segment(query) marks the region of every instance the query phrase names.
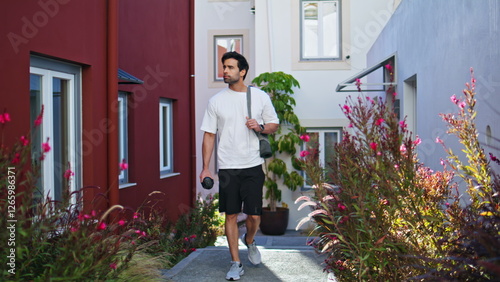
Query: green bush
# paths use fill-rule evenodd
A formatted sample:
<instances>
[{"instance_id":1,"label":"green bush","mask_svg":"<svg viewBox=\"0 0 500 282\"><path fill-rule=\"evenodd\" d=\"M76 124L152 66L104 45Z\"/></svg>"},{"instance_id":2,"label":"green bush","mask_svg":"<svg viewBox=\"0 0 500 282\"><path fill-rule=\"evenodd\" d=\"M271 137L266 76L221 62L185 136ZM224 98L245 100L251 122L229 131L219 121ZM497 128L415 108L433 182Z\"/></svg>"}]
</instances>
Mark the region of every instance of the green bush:
<instances>
[{"instance_id":1,"label":"green bush","mask_svg":"<svg viewBox=\"0 0 500 282\"><path fill-rule=\"evenodd\" d=\"M166 213L157 207L158 202L148 199L136 212L118 205L103 211L93 209L94 201L85 207L90 213L84 213L81 200L84 189L94 189L98 187L88 187L69 194L69 183L74 174L69 167L64 175L68 185L60 202L43 197L36 184L41 170L40 165L32 165L30 158L30 137L23 136L10 148L0 142L0 208L4 214L0 219L0 225L6 227L8 232L0 232L0 240L6 244L0 250L0 262L3 266L0 281L76 281L80 280L101 281L105 280L132 281L161 281L161 269L170 267L195 249L212 244L220 233L220 227L223 223L217 212L218 207L216 198L208 198L207 201L198 200L195 208L174 223L168 222ZM10 118L9 113L2 113L0 117L2 136ZM43 162L44 155L50 153L50 146L45 142L40 158ZM34 130L37 130L42 120L43 108L41 113L36 120ZM150 196L160 192L152 192Z\"/></svg>"}]
</instances>

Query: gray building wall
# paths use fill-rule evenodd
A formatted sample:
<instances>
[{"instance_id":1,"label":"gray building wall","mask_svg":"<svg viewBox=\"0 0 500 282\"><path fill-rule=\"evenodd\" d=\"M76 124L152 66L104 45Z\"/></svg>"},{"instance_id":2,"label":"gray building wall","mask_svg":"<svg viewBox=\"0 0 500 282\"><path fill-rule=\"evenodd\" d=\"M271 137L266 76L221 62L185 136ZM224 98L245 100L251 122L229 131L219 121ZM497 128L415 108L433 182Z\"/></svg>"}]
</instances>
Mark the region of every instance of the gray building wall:
<instances>
[{"instance_id":1,"label":"gray building wall","mask_svg":"<svg viewBox=\"0 0 500 282\"><path fill-rule=\"evenodd\" d=\"M500 158L500 74L500 0L441 0L435 1L403 0L367 54L368 67L395 53L397 57L397 92L401 102L402 117L411 111L403 106L405 102L405 80L416 76L415 121L415 132L422 140L418 150L420 162L436 170L442 170L439 159L447 157L441 145L435 143L436 136L443 139L446 145L454 148L454 152L460 151L456 137L446 134L446 125L438 113L458 113L457 107L451 103L450 98L454 93L460 99L466 82L470 82L470 67L474 69L476 79L477 119L476 123L480 139L487 154L491 152ZM487 137L487 127L490 127L491 137ZM499 165L491 165L497 169Z\"/></svg>"}]
</instances>

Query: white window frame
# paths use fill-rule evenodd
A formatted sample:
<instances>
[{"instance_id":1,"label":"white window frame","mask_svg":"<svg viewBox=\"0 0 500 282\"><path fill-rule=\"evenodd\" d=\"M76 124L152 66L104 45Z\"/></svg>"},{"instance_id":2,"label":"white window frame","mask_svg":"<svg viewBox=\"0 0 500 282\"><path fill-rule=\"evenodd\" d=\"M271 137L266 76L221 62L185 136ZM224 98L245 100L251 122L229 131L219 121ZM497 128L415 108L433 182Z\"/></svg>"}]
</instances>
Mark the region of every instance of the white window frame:
<instances>
[{"instance_id":1,"label":"white window frame","mask_svg":"<svg viewBox=\"0 0 500 282\"><path fill-rule=\"evenodd\" d=\"M220 29L218 30L207 30L207 45L210 48L206 48L207 50L207 71L208 75L207 79L208 87L211 88L220 88L227 87L223 80L214 80L217 76L217 64L221 61L217 59L216 52L217 54L215 37L241 37L242 42L241 43L242 53L248 61L252 61L252 56L248 52L250 49L249 40L246 40L249 38L250 32L248 29ZM251 67L247 76L248 77L253 77L253 70Z\"/></svg>"},{"instance_id":2,"label":"white window frame","mask_svg":"<svg viewBox=\"0 0 500 282\"><path fill-rule=\"evenodd\" d=\"M214 63L213 61L214 69L214 75L213 80L215 81L219 81L223 82L223 77L218 77L219 70L222 70L222 63L220 60L223 54L220 54L218 48L219 45L218 42L220 40L226 41L226 45L230 46L232 41L235 41L234 42L238 40L240 41L240 50L235 49L233 45L233 48L229 48L223 53L228 52L235 51L241 54L243 54L244 50L243 41L243 35L241 34L239 35L215 35L214 38L213 49L215 53L214 54Z\"/></svg>"},{"instance_id":3,"label":"white window frame","mask_svg":"<svg viewBox=\"0 0 500 282\"><path fill-rule=\"evenodd\" d=\"M167 177L173 174L173 163L174 159L173 140L173 103L171 99L161 98L159 106L159 148L160 164L159 162L160 170L160 175L163 179L163 177ZM167 156L168 160L165 160L165 150L167 150ZM163 138L166 134L167 138Z\"/></svg>"},{"instance_id":4,"label":"white window frame","mask_svg":"<svg viewBox=\"0 0 500 282\"><path fill-rule=\"evenodd\" d=\"M127 170L121 170L119 176L119 180L120 188L125 188L121 186L129 182L129 172L131 168L129 162L128 153L128 112L127 93L120 91L118 95L118 129L119 135L118 133L119 142L118 146L119 152L119 158L118 163L121 163L124 159L128 165L129 164Z\"/></svg>"},{"instance_id":5,"label":"white window frame","mask_svg":"<svg viewBox=\"0 0 500 282\"><path fill-rule=\"evenodd\" d=\"M292 13L291 32L291 44L292 66L292 70L296 71L313 70L351 70L352 66L349 57L351 54L351 32L350 28L351 22L351 13L350 4L351 0L341 0L340 8L341 7L340 15L341 43L340 41L341 58L334 60L301 60L301 32L293 32L301 30L301 16L302 4L301 0L290 0Z\"/></svg>"},{"instance_id":6,"label":"white window frame","mask_svg":"<svg viewBox=\"0 0 500 282\"><path fill-rule=\"evenodd\" d=\"M318 160L322 168L325 168L325 162L326 164L325 155L325 144L322 143L323 140L325 140L325 133L337 133L337 143L341 141L342 139L342 128L334 127L330 128L307 128L306 130L306 134L311 133L318 133L319 152L319 156ZM304 189L309 189L313 188L307 183L307 176L305 172L303 172L304 182ZM305 150L308 142L304 142L302 145L301 151ZM333 148L330 149L333 150Z\"/></svg>"},{"instance_id":7,"label":"white window frame","mask_svg":"<svg viewBox=\"0 0 500 282\"><path fill-rule=\"evenodd\" d=\"M341 17L342 13L340 0L300 0L300 24L301 28L300 37L301 46L300 53L300 61L319 60L340 60L342 57L342 30ZM323 19L324 4L336 3L337 7L335 28L336 32L335 40L337 47L336 46L337 56L330 56L325 53L324 47L326 38L324 36L324 31L326 28ZM318 32L317 30L317 55L305 56L305 44L313 41L306 39L306 28L307 30L304 7L306 3L317 4L318 8L317 23Z\"/></svg>"},{"instance_id":8,"label":"white window frame","mask_svg":"<svg viewBox=\"0 0 500 282\"><path fill-rule=\"evenodd\" d=\"M58 78L67 81L66 103L65 105L67 112L66 129L67 135L65 136L67 144L66 152L68 161L71 169L75 175L71 177L69 184L70 194L75 196L71 198L71 203L76 203L76 195L72 194L81 184L82 174L80 160L81 153L80 130L81 132L80 86L77 78L80 74L81 70L78 66L76 73L69 73L58 70L58 66L65 64L46 60L47 68L37 67L44 64L44 59L33 59L37 66L30 66L30 74L41 76L40 102L44 107L43 121L40 126L41 128L41 142L46 142L49 137L49 144L53 149L53 139L54 133L53 122L53 78ZM41 183L45 199L48 197L53 200L61 200L55 198L55 193L54 189L46 189L46 187L55 187L54 171L56 166L53 152L49 151L42 162L41 169ZM68 164L60 164L66 168ZM39 142L39 140L33 140L33 142ZM41 156L32 155L36 158ZM66 169L62 169L63 174Z\"/></svg>"}]
</instances>

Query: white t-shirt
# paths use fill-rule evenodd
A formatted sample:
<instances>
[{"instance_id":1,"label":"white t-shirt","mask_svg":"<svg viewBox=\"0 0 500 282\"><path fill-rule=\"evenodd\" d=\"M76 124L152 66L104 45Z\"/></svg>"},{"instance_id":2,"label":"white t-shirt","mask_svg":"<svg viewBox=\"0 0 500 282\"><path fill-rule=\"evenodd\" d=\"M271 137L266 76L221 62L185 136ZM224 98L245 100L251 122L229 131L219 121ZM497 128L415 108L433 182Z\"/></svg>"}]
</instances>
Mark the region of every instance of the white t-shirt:
<instances>
[{"instance_id":1,"label":"white t-shirt","mask_svg":"<svg viewBox=\"0 0 500 282\"><path fill-rule=\"evenodd\" d=\"M255 133L246 127L247 105L246 92L237 92L227 88L215 95L210 99L202 122L201 130L214 134L218 133L218 164L220 169L240 169L253 167L263 163L264 159L260 157L259 142ZM268 94L257 88L251 87L251 101L252 117L260 124L274 123L279 124L279 120Z\"/></svg>"}]
</instances>

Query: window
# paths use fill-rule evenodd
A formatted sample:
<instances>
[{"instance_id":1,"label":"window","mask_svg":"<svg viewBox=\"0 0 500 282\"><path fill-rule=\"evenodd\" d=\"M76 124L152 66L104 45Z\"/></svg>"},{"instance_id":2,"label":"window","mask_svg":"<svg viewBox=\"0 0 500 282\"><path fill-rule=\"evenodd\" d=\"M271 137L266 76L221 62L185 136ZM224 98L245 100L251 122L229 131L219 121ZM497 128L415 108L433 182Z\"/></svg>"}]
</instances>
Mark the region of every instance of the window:
<instances>
[{"instance_id":1,"label":"window","mask_svg":"<svg viewBox=\"0 0 500 282\"><path fill-rule=\"evenodd\" d=\"M164 175L173 173L173 145L172 114L172 101L168 99L160 99L159 115L160 119L160 125L159 132L160 138L159 142L160 146L160 174Z\"/></svg>"},{"instance_id":2,"label":"window","mask_svg":"<svg viewBox=\"0 0 500 282\"><path fill-rule=\"evenodd\" d=\"M32 125L44 106L43 120L40 127L32 137L32 159L35 164L43 158L41 164L41 178L37 184L43 192L44 196L56 201L60 201L81 186L82 173L80 160L81 152L81 141L80 86L80 67L73 65L61 63L57 61L43 59L38 57L32 57L30 71L30 120ZM48 143L51 149L47 154L42 152L42 143ZM68 178L64 176L69 168L75 174Z\"/></svg>"},{"instance_id":3,"label":"window","mask_svg":"<svg viewBox=\"0 0 500 282\"><path fill-rule=\"evenodd\" d=\"M301 0L301 60L337 60L341 58L341 39L340 16L340 0L334 0L329 1L323 0L311 1L307 0Z\"/></svg>"},{"instance_id":4,"label":"window","mask_svg":"<svg viewBox=\"0 0 500 282\"><path fill-rule=\"evenodd\" d=\"M234 51L238 53L243 54L242 43L243 39L243 35L235 35L233 36L229 35L227 36L214 36L214 49L215 53L214 60L214 65L215 69L214 72L215 78L214 76L214 81L223 81L223 69L221 60L224 53Z\"/></svg>"},{"instance_id":5,"label":"window","mask_svg":"<svg viewBox=\"0 0 500 282\"><path fill-rule=\"evenodd\" d=\"M342 129L338 128L310 128L306 130L310 138L309 142L304 142L302 150L306 150L310 152L313 157L316 158L320 165L324 168L326 168L325 175L327 177L329 173L328 165L334 157L334 145L340 141ZM305 188L311 188L307 175L304 175L305 183Z\"/></svg>"},{"instance_id":6,"label":"window","mask_svg":"<svg viewBox=\"0 0 500 282\"><path fill-rule=\"evenodd\" d=\"M128 118L127 97L127 93L123 92L119 92L118 99L118 129L119 145L118 143L119 156L118 163L124 162L128 163L129 158L128 157ZM121 170L119 176L119 184L124 184L129 182L128 176L130 168L130 166L125 170Z\"/></svg>"},{"instance_id":7,"label":"window","mask_svg":"<svg viewBox=\"0 0 500 282\"><path fill-rule=\"evenodd\" d=\"M409 78L404 81L404 98L403 102L404 106L403 110L404 116L406 116L407 127L408 131L413 132L413 137L418 133L416 132L417 126L417 78L416 74Z\"/></svg>"}]
</instances>

